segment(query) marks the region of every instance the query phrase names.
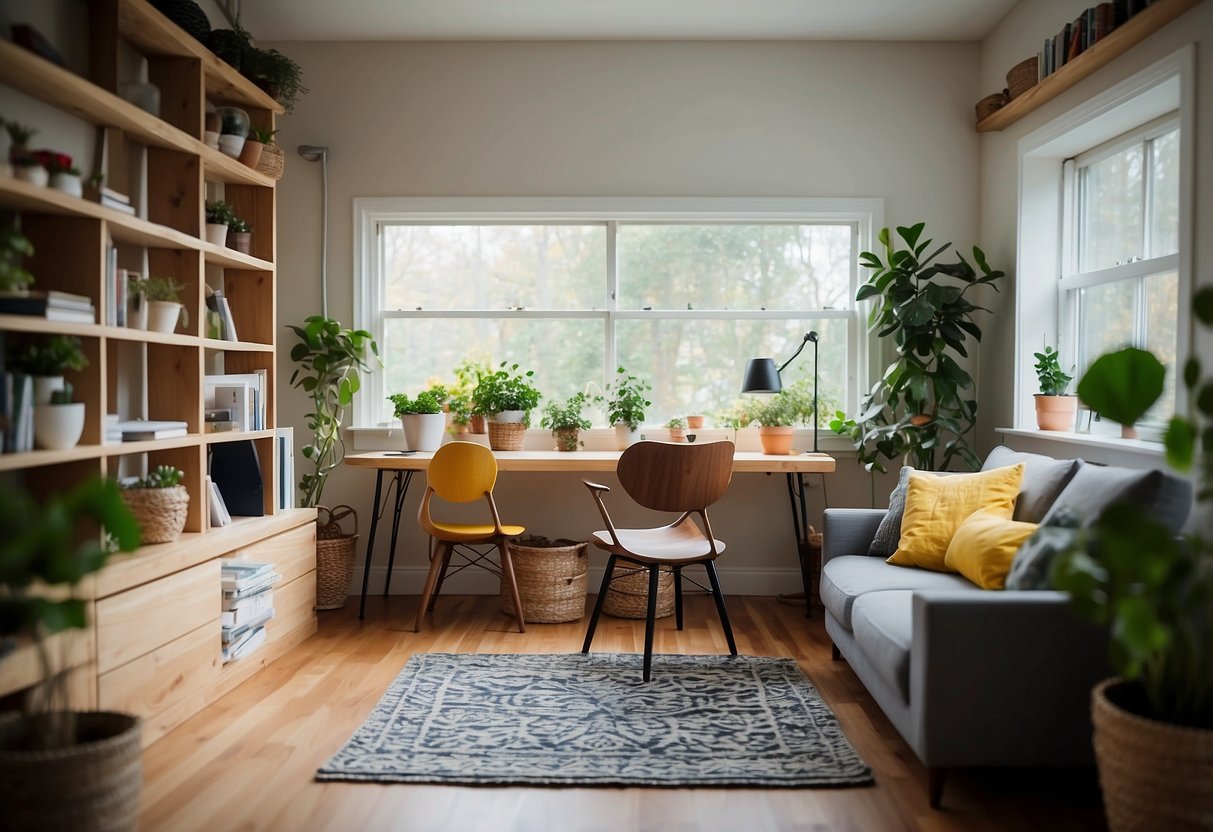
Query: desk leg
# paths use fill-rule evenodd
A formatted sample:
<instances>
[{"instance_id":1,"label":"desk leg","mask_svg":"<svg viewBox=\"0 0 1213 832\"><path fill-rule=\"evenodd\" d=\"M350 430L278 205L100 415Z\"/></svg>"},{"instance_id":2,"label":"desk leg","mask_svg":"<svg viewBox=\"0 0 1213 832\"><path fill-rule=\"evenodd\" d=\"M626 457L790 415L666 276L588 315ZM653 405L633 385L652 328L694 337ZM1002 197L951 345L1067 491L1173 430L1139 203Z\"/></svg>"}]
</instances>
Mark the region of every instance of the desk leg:
<instances>
[{"instance_id":1,"label":"desk leg","mask_svg":"<svg viewBox=\"0 0 1213 832\"><path fill-rule=\"evenodd\" d=\"M388 570L385 578L384 597L388 597L394 564L400 520L403 504L414 472L410 470L396 473L396 494L389 554Z\"/></svg>"},{"instance_id":2,"label":"desk leg","mask_svg":"<svg viewBox=\"0 0 1213 832\"><path fill-rule=\"evenodd\" d=\"M803 473L792 473L788 472L786 476L798 556L801 571L807 617L812 617L812 592L811 553L808 536L807 506Z\"/></svg>"},{"instance_id":3,"label":"desk leg","mask_svg":"<svg viewBox=\"0 0 1213 832\"><path fill-rule=\"evenodd\" d=\"M359 612L359 619L364 619L365 606L373 549L379 517L379 510L383 476L383 469L376 469L376 482L374 498L372 506L371 522L367 542L364 563L364 573L362 585Z\"/></svg>"}]
</instances>

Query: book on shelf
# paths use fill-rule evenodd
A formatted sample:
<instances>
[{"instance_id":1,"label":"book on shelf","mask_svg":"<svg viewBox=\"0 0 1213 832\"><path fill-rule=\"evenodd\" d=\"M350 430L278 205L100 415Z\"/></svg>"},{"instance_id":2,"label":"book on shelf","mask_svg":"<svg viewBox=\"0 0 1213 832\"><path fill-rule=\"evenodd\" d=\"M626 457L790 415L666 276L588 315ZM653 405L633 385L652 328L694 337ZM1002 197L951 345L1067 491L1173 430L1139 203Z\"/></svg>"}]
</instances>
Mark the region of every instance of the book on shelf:
<instances>
[{"instance_id":1,"label":"book on shelf","mask_svg":"<svg viewBox=\"0 0 1213 832\"><path fill-rule=\"evenodd\" d=\"M0 375L0 420L2 420L3 452L8 453L27 452L33 450L34 395L33 376L7 372Z\"/></svg>"},{"instance_id":2,"label":"book on shelf","mask_svg":"<svg viewBox=\"0 0 1213 832\"><path fill-rule=\"evenodd\" d=\"M274 571L274 564L268 563L247 561L225 560L221 568L221 585L225 598L230 597L236 599L253 594L279 580L281 576Z\"/></svg>"},{"instance_id":3,"label":"book on shelf","mask_svg":"<svg viewBox=\"0 0 1213 832\"><path fill-rule=\"evenodd\" d=\"M222 651L223 662L226 663L240 659L254 652L265 643L267 636L266 629L262 626L249 631L239 642L223 646Z\"/></svg>"},{"instance_id":4,"label":"book on shelf","mask_svg":"<svg viewBox=\"0 0 1213 832\"><path fill-rule=\"evenodd\" d=\"M278 444L279 487L278 506L280 510L292 508L295 501L295 493L293 445L293 427L276 427L276 440Z\"/></svg>"},{"instance_id":5,"label":"book on shelf","mask_svg":"<svg viewBox=\"0 0 1213 832\"><path fill-rule=\"evenodd\" d=\"M121 443L123 440L121 426L121 419L119 414L107 414L104 418L104 444L110 444Z\"/></svg>"},{"instance_id":6,"label":"book on shelf","mask_svg":"<svg viewBox=\"0 0 1213 832\"><path fill-rule=\"evenodd\" d=\"M226 645L238 643L253 630L262 626L274 617L275 609L271 606L258 614L248 621L230 626L226 625L221 625L221 641Z\"/></svg>"},{"instance_id":7,"label":"book on shelf","mask_svg":"<svg viewBox=\"0 0 1213 832\"><path fill-rule=\"evenodd\" d=\"M120 421L117 426L117 430L121 431L123 441L146 441L182 437L188 435L187 423L183 421L169 420L140 420Z\"/></svg>"},{"instance_id":8,"label":"book on shelf","mask_svg":"<svg viewBox=\"0 0 1213 832\"><path fill-rule=\"evenodd\" d=\"M205 480L208 497L210 523L212 527L220 527L230 525L232 520L221 494L212 479L208 475Z\"/></svg>"},{"instance_id":9,"label":"book on shelf","mask_svg":"<svg viewBox=\"0 0 1213 832\"><path fill-rule=\"evenodd\" d=\"M52 290L50 291L33 291L0 295L0 314L9 314L41 317L53 321L77 323L95 323L96 319L95 307L90 299L86 296Z\"/></svg>"},{"instance_id":10,"label":"book on shelf","mask_svg":"<svg viewBox=\"0 0 1213 832\"><path fill-rule=\"evenodd\" d=\"M251 373L211 375L204 376L204 408L209 409L229 408L233 411L232 420L241 426L238 430L253 431L264 429L266 422L266 392L268 383L266 370L258 370Z\"/></svg>"},{"instance_id":11,"label":"book on shelf","mask_svg":"<svg viewBox=\"0 0 1213 832\"><path fill-rule=\"evenodd\" d=\"M211 289L207 287L206 307L217 316L219 321L219 331L217 336L219 340L234 341L239 341L229 301L225 296L222 289Z\"/></svg>"},{"instance_id":12,"label":"book on shelf","mask_svg":"<svg viewBox=\"0 0 1213 832\"><path fill-rule=\"evenodd\" d=\"M231 627L248 622L268 609L272 609L274 602L273 590L267 587L251 595L238 599L226 600L221 615L221 624L225 627Z\"/></svg>"}]
</instances>

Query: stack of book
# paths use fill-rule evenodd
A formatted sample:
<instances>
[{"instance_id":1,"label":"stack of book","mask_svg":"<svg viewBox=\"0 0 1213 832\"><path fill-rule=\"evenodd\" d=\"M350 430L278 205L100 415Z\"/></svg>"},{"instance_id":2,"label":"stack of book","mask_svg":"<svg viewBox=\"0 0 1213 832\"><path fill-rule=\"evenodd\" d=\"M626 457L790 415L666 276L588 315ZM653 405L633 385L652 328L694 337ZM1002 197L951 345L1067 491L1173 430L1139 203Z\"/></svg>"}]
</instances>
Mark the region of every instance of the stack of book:
<instances>
[{"instance_id":1,"label":"stack of book","mask_svg":"<svg viewBox=\"0 0 1213 832\"><path fill-rule=\"evenodd\" d=\"M24 315L40 317L50 321L74 323L96 323L96 313L94 305L87 296L54 290L44 291L35 290L19 294L8 294L0 295L0 314Z\"/></svg>"},{"instance_id":2,"label":"stack of book","mask_svg":"<svg viewBox=\"0 0 1213 832\"><path fill-rule=\"evenodd\" d=\"M140 420L121 421L112 427L107 424L107 439L111 432L120 432L123 442L156 440L188 436L188 427L186 421L168 420Z\"/></svg>"},{"instance_id":3,"label":"stack of book","mask_svg":"<svg viewBox=\"0 0 1213 832\"><path fill-rule=\"evenodd\" d=\"M135 215L135 210L131 203L129 196L105 186L95 187L90 185L85 190L85 197L103 206L131 215Z\"/></svg>"},{"instance_id":4,"label":"stack of book","mask_svg":"<svg viewBox=\"0 0 1213 832\"><path fill-rule=\"evenodd\" d=\"M237 374L207 375L204 379L205 408L216 413L228 412L228 418L214 421L232 421L231 429L238 431L255 431L264 429L266 422L266 401L265 392L268 388L267 371L262 369L251 373Z\"/></svg>"},{"instance_id":5,"label":"stack of book","mask_svg":"<svg viewBox=\"0 0 1213 832\"><path fill-rule=\"evenodd\" d=\"M1150 0L1116 0L1112 2L1103 2L1086 10L1072 22L1066 23L1056 35L1045 39L1042 50L1038 54L1038 73L1041 80L1057 71L1150 4Z\"/></svg>"},{"instance_id":6,"label":"stack of book","mask_svg":"<svg viewBox=\"0 0 1213 832\"><path fill-rule=\"evenodd\" d=\"M0 450L6 453L19 453L33 450L34 442L34 392L33 377L25 374L4 372L0 374Z\"/></svg>"},{"instance_id":7,"label":"stack of book","mask_svg":"<svg viewBox=\"0 0 1213 832\"><path fill-rule=\"evenodd\" d=\"M225 560L221 569L222 587L222 606L221 621L224 664L251 654L266 641L265 624L274 617L272 585L282 577L274 571L273 564L244 561Z\"/></svg>"}]
</instances>

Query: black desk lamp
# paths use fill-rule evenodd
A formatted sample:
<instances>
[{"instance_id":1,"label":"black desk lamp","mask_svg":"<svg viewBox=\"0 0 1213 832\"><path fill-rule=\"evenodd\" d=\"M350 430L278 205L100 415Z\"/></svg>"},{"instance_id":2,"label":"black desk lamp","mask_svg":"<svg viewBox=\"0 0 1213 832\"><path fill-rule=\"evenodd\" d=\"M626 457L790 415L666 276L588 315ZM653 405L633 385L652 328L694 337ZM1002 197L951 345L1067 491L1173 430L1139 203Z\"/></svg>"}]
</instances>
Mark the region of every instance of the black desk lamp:
<instances>
[{"instance_id":1,"label":"black desk lamp","mask_svg":"<svg viewBox=\"0 0 1213 832\"><path fill-rule=\"evenodd\" d=\"M777 368L772 358L756 358L748 360L740 393L779 393L782 389L780 373L798 357L808 343L812 342L814 346L813 395L813 451L818 452L817 424L818 418L817 410L818 406L817 387L818 365L818 333L812 330L804 335L802 342L797 350L790 358Z\"/></svg>"}]
</instances>

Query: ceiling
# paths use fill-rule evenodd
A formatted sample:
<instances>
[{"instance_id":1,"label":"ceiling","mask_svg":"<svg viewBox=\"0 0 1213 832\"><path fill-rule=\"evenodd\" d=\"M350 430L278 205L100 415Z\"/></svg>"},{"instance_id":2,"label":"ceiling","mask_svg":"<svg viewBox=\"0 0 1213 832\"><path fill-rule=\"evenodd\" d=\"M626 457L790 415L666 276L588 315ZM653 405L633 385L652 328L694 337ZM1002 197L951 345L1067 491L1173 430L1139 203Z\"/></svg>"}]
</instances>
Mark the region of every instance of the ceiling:
<instances>
[{"instance_id":1,"label":"ceiling","mask_svg":"<svg viewBox=\"0 0 1213 832\"><path fill-rule=\"evenodd\" d=\"M1017 0L344 0L242 0L241 22L257 39L273 41L308 40L850 40L973 41L982 39Z\"/></svg>"}]
</instances>

